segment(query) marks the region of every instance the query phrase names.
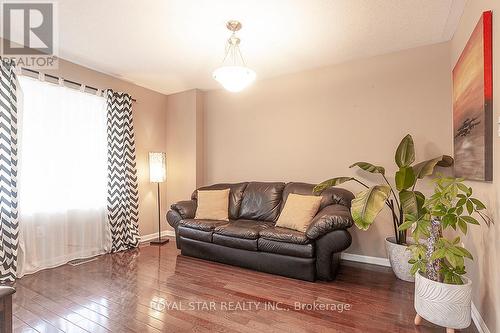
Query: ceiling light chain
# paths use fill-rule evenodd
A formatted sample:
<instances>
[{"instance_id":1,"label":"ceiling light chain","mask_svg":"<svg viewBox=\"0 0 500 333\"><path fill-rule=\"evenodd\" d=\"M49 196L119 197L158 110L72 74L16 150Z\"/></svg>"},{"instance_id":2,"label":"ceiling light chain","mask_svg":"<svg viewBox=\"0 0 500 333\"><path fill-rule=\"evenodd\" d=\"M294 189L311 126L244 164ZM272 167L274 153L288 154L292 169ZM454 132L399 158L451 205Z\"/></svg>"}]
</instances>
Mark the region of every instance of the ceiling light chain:
<instances>
[{"instance_id":1,"label":"ceiling light chain","mask_svg":"<svg viewBox=\"0 0 500 333\"><path fill-rule=\"evenodd\" d=\"M223 64L225 62L229 54L231 54L230 59L231 57L233 65L237 65L238 58L240 59L242 64L246 67L246 64L239 47L240 41L240 40L236 35L236 31L233 31L231 36L228 40L226 45L226 49L225 56L223 60Z\"/></svg>"}]
</instances>

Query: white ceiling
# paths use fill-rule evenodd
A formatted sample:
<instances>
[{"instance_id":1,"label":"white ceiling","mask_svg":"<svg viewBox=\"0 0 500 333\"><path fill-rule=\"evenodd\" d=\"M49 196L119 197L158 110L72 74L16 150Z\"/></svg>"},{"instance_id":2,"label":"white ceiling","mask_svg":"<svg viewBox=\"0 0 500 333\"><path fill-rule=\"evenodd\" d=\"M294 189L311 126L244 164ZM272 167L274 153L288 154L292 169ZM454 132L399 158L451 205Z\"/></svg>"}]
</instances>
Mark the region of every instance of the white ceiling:
<instances>
[{"instance_id":1,"label":"white ceiling","mask_svg":"<svg viewBox=\"0 0 500 333\"><path fill-rule=\"evenodd\" d=\"M59 53L62 58L124 79L154 90L168 94L194 88L207 89L218 88L218 84L211 78L211 72L221 63L226 39L229 35L224 23L230 19L239 19L244 25L239 34L242 40L241 49L248 65L257 72L257 80L302 70L424 45L446 41L452 37L462 13L465 0L141 0L59 0Z\"/></svg>"}]
</instances>

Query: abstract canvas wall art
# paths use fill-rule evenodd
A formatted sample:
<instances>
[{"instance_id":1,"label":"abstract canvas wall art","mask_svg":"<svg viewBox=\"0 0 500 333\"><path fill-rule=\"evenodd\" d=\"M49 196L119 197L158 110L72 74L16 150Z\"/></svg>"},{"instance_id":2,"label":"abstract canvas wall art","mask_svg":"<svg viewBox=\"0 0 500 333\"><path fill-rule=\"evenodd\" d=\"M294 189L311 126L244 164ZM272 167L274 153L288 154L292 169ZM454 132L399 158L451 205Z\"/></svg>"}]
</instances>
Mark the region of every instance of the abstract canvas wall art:
<instances>
[{"instance_id":1,"label":"abstract canvas wall art","mask_svg":"<svg viewBox=\"0 0 500 333\"><path fill-rule=\"evenodd\" d=\"M492 104L493 100L492 71L492 12L488 11L483 13L468 41L453 70L453 117L455 172L455 176L473 180L492 181L493 172L493 147Z\"/></svg>"}]
</instances>

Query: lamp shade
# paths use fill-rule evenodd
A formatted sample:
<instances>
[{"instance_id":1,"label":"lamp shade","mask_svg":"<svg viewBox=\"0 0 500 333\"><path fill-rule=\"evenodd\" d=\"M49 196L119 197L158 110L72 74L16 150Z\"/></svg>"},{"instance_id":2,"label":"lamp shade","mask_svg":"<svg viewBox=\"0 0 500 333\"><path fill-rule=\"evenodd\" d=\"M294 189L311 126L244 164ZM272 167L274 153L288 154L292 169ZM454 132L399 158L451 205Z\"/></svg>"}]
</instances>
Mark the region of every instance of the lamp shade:
<instances>
[{"instance_id":1,"label":"lamp shade","mask_svg":"<svg viewBox=\"0 0 500 333\"><path fill-rule=\"evenodd\" d=\"M239 66L224 66L217 69L213 72L213 78L217 81L227 90L231 92L237 92L241 91L249 85L255 80L256 76L255 72L247 67Z\"/></svg>"},{"instance_id":2,"label":"lamp shade","mask_svg":"<svg viewBox=\"0 0 500 333\"><path fill-rule=\"evenodd\" d=\"M166 154L162 152L149 152L149 170L150 182L164 182L166 179Z\"/></svg>"}]
</instances>

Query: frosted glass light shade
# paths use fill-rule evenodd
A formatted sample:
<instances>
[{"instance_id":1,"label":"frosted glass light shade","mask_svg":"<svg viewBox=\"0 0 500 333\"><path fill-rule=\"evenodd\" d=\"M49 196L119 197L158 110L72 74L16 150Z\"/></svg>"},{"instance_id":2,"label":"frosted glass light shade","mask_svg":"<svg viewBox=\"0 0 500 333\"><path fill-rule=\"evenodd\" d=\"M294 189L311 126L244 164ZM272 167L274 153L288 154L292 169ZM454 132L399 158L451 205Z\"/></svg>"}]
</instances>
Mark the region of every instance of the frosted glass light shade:
<instances>
[{"instance_id":1,"label":"frosted glass light shade","mask_svg":"<svg viewBox=\"0 0 500 333\"><path fill-rule=\"evenodd\" d=\"M227 90L233 92L238 92L242 90L252 83L255 80L256 76L255 72L249 68L241 66L224 66L216 69L213 73L213 78L217 81Z\"/></svg>"},{"instance_id":2,"label":"frosted glass light shade","mask_svg":"<svg viewBox=\"0 0 500 333\"><path fill-rule=\"evenodd\" d=\"M162 152L149 152L149 172L150 182L164 182L166 179L166 154Z\"/></svg>"}]
</instances>

